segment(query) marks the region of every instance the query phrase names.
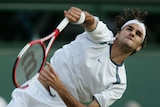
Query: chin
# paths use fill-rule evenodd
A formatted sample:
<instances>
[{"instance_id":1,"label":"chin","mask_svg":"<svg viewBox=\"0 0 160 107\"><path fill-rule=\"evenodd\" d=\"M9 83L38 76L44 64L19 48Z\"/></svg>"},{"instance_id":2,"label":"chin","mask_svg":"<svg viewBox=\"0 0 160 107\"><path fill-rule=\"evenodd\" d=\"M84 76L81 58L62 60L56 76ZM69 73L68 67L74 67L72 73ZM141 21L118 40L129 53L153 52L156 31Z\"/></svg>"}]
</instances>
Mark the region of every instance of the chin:
<instances>
[{"instance_id":1,"label":"chin","mask_svg":"<svg viewBox=\"0 0 160 107\"><path fill-rule=\"evenodd\" d=\"M128 47L132 47L134 45L133 41L129 40L125 41L124 40L124 44L128 46Z\"/></svg>"},{"instance_id":2,"label":"chin","mask_svg":"<svg viewBox=\"0 0 160 107\"><path fill-rule=\"evenodd\" d=\"M124 44L128 49L128 50L132 51L136 50L134 48L134 46L133 42L127 42Z\"/></svg>"}]
</instances>

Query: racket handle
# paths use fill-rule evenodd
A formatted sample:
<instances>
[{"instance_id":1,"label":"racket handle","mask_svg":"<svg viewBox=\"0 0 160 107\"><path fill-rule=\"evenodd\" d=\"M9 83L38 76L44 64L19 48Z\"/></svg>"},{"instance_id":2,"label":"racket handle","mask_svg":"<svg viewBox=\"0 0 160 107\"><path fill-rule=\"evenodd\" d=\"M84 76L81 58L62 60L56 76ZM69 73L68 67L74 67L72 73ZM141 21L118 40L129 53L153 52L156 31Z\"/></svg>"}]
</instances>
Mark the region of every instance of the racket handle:
<instances>
[{"instance_id":1,"label":"racket handle","mask_svg":"<svg viewBox=\"0 0 160 107\"><path fill-rule=\"evenodd\" d=\"M59 31L60 32L68 25L69 21L67 18L64 18L61 22L57 27L57 28Z\"/></svg>"}]
</instances>

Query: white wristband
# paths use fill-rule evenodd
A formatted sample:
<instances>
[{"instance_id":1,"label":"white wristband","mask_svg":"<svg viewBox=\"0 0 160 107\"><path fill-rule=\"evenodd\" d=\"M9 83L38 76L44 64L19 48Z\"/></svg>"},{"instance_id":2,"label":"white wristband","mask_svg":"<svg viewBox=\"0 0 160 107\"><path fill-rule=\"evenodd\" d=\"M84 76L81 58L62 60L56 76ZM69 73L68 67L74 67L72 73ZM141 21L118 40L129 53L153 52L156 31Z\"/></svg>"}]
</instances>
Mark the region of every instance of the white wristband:
<instances>
[{"instance_id":1,"label":"white wristband","mask_svg":"<svg viewBox=\"0 0 160 107\"><path fill-rule=\"evenodd\" d=\"M83 24L85 20L85 14L86 13L82 12L81 13L80 19L74 24Z\"/></svg>"}]
</instances>

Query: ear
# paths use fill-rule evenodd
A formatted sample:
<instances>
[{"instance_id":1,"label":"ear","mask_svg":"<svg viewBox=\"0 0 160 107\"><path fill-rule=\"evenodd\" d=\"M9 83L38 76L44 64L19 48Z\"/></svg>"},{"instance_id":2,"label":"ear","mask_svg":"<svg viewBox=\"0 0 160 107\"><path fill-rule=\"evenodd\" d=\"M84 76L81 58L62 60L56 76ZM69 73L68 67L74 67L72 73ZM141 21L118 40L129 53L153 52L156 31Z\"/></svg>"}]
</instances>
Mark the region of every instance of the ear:
<instances>
[{"instance_id":1,"label":"ear","mask_svg":"<svg viewBox=\"0 0 160 107\"><path fill-rule=\"evenodd\" d=\"M120 32L119 30L115 36L115 38L118 38L120 34Z\"/></svg>"},{"instance_id":2,"label":"ear","mask_svg":"<svg viewBox=\"0 0 160 107\"><path fill-rule=\"evenodd\" d=\"M136 51L140 51L140 50L142 47L142 45L141 45L137 47Z\"/></svg>"}]
</instances>

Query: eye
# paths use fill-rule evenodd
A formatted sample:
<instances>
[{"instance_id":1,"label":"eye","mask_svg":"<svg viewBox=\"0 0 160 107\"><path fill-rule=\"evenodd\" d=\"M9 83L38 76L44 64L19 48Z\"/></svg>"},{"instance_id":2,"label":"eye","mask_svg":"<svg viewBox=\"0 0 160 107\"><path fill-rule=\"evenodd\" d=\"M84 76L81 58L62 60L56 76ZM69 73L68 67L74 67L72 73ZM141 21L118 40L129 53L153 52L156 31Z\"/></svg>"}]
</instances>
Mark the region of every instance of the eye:
<instances>
[{"instance_id":1,"label":"eye","mask_svg":"<svg viewBox=\"0 0 160 107\"><path fill-rule=\"evenodd\" d=\"M128 32L129 31L132 31L132 28L131 27L127 27Z\"/></svg>"},{"instance_id":2,"label":"eye","mask_svg":"<svg viewBox=\"0 0 160 107\"><path fill-rule=\"evenodd\" d=\"M139 31L137 31L136 34L137 35L140 37L142 37L142 33Z\"/></svg>"}]
</instances>

